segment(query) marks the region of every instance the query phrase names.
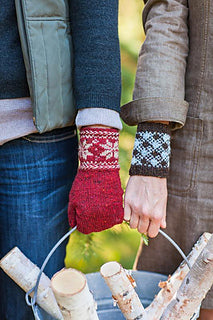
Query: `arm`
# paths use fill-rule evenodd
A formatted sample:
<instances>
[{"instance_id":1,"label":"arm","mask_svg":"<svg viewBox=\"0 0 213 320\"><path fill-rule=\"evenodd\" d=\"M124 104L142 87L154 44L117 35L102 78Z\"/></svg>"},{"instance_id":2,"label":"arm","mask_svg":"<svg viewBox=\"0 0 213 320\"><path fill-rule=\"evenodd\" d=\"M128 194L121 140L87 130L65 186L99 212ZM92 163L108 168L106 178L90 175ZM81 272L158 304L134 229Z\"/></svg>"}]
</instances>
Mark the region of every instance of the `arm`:
<instances>
[{"instance_id":1,"label":"arm","mask_svg":"<svg viewBox=\"0 0 213 320\"><path fill-rule=\"evenodd\" d=\"M143 12L144 26L146 34L146 39L140 51L134 93L134 100L122 108L122 117L129 125L140 124L138 127L138 132L143 133L147 122L151 121L160 122L165 121L170 124L168 128L175 129L179 128L184 125L188 107L188 102L184 101L185 91L185 80L186 59L188 52L188 32L187 23L188 9L186 0L166 0L164 1L148 0ZM125 219L130 220L130 226L133 228L138 228L139 232L147 232L150 237L155 237L158 233L160 227L166 227L167 180L168 172L163 174L157 172L151 168L144 170L144 161L148 160L144 157L140 163L138 163L139 170L134 172L130 170L131 176L127 186L125 198ZM152 125L156 132L161 132L157 123ZM142 146L140 150L142 153Z\"/></svg>"},{"instance_id":2,"label":"arm","mask_svg":"<svg viewBox=\"0 0 213 320\"><path fill-rule=\"evenodd\" d=\"M71 226L77 225L79 231L86 233L103 230L123 221L122 190L119 175L118 152L118 143L119 131L122 127L119 116L120 108L121 81L120 76L120 56L118 36L118 0L106 1L99 1L71 0L70 12L71 14L72 32L74 52L74 92L78 114L76 119L76 123L80 131L79 157L80 163L79 169L71 190L69 198L69 206L68 210L69 220Z\"/></svg>"},{"instance_id":3,"label":"arm","mask_svg":"<svg viewBox=\"0 0 213 320\"><path fill-rule=\"evenodd\" d=\"M185 80L186 60L188 53L188 30L187 21L188 15L187 0L149 0L144 8L143 15L143 19L146 38L144 43L141 48L139 55L133 99L134 100L122 107L121 114L122 118L127 124L132 125L147 121L169 121L174 129L184 126L186 116L188 109L188 103L184 100L185 96Z\"/></svg>"},{"instance_id":4,"label":"arm","mask_svg":"<svg viewBox=\"0 0 213 320\"><path fill-rule=\"evenodd\" d=\"M168 177L170 156L170 129L168 124L148 122L145 122L138 125L130 171L130 178L127 187L125 197L125 219L130 221L130 227L137 228L140 233L147 233L151 237L155 237L158 233L160 227L165 228L166 226L166 214L167 192L167 184L166 177Z\"/></svg>"},{"instance_id":5,"label":"arm","mask_svg":"<svg viewBox=\"0 0 213 320\"><path fill-rule=\"evenodd\" d=\"M120 112L120 106L121 84L120 69L120 55L118 33L118 0L106 1L101 1L95 0L91 1L83 0L71 0L70 10L71 24L74 52L74 90L77 109L92 108L106 108Z\"/></svg>"}]
</instances>

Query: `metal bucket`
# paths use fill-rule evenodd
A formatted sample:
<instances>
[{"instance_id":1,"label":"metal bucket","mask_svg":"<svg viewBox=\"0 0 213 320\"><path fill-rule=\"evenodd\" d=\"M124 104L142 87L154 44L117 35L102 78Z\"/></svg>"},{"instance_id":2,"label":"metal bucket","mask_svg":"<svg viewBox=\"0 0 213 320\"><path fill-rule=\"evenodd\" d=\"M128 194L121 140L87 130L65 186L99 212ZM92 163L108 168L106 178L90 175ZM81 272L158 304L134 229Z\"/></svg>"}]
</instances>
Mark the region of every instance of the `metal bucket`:
<instances>
[{"instance_id":1,"label":"metal bucket","mask_svg":"<svg viewBox=\"0 0 213 320\"><path fill-rule=\"evenodd\" d=\"M118 308L113 306L113 301L111 293L104 280L99 273L91 273L86 275L88 281L88 285L90 290L93 294L94 298L97 303L97 309L98 315L100 320L118 320L125 319L121 312ZM132 275L137 285L136 291L144 307L147 307L153 300L155 295L159 292L160 288L158 286L159 282L167 280L167 276L161 274L143 271L132 271ZM36 286L32 290L36 292L38 286L41 273L44 269L46 264L54 252L57 248L71 233L75 231L77 227L74 227L57 242L46 258L41 268L40 273L38 277ZM48 315L36 305L36 297L31 305L34 312L35 320L55 320ZM173 245L179 252L185 260L188 265L190 270L190 264L186 256L174 241L166 234L162 230L158 230L166 239L170 241ZM26 296L29 297L29 291ZM195 315L192 320L196 319Z\"/></svg>"},{"instance_id":2,"label":"metal bucket","mask_svg":"<svg viewBox=\"0 0 213 320\"><path fill-rule=\"evenodd\" d=\"M94 298L97 303L97 308L99 320L125 320L125 319L119 308L117 306L113 306L113 301L111 292L99 272L95 273L86 274L87 279L90 290L93 294ZM132 275L136 282L137 286L135 289L144 307L147 307L152 301L160 289L158 286L158 282L167 280L167 276L161 274L143 271L132 271ZM55 320L55 319L46 314L46 313L38 307L39 319L44 320Z\"/></svg>"},{"instance_id":3,"label":"metal bucket","mask_svg":"<svg viewBox=\"0 0 213 320\"><path fill-rule=\"evenodd\" d=\"M121 312L118 308L113 306L113 302L110 291L99 273L91 273L86 275L87 277L89 287L94 296L94 298L97 303L97 308L99 320L118 320L125 319ZM158 282L167 280L167 276L161 274L149 272L141 271L132 271L132 275L135 280L137 284L136 291L144 307L147 307L152 301L154 297L159 291ZM36 304L37 291L41 275L47 263L52 255L60 244L66 239L75 231L77 227L76 226L72 229L59 240L49 253L44 262L39 273L35 287L26 293L26 298L27 304L31 306L34 314L35 320L54 320ZM166 233L161 230L158 231L175 247L184 259L190 270L191 265L184 253L181 249ZM198 319L200 310L200 305L197 311L196 310L191 320L195 320ZM33 298L29 301L29 295L34 292Z\"/></svg>"}]
</instances>

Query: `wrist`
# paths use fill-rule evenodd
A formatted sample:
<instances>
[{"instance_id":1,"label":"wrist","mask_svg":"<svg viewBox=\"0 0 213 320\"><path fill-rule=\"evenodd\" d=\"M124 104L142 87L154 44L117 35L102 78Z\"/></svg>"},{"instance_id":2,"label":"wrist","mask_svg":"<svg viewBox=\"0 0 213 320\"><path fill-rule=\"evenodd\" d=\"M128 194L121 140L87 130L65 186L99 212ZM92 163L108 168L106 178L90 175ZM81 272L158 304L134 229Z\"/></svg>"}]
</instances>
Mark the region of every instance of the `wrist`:
<instances>
[{"instance_id":1,"label":"wrist","mask_svg":"<svg viewBox=\"0 0 213 320\"><path fill-rule=\"evenodd\" d=\"M170 157L171 149L170 144L171 136L170 127L166 124L150 122L139 123L136 134L130 171L130 175L154 176L155 177L163 178L167 177L169 173Z\"/></svg>"},{"instance_id":2,"label":"wrist","mask_svg":"<svg viewBox=\"0 0 213 320\"><path fill-rule=\"evenodd\" d=\"M109 169L119 169L118 157L119 153L119 130L117 129L105 127L96 127L90 126L92 127L83 127L80 131L79 156L80 164L79 169L84 170L94 169L98 170Z\"/></svg>"}]
</instances>

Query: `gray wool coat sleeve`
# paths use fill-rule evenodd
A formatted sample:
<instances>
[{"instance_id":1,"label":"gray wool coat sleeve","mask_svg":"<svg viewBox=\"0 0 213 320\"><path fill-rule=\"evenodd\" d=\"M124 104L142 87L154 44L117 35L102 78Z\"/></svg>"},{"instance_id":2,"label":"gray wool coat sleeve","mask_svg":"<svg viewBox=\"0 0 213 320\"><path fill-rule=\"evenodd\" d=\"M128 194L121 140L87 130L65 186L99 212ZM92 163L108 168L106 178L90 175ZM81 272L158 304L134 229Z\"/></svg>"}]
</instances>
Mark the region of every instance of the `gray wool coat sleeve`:
<instances>
[{"instance_id":1,"label":"gray wool coat sleeve","mask_svg":"<svg viewBox=\"0 0 213 320\"><path fill-rule=\"evenodd\" d=\"M143 12L143 22L146 38L142 46L139 54L135 85L133 96L133 101L122 107L121 116L126 123L130 125L135 125L141 122L159 120L163 120L170 121L174 129L180 128L184 125L188 108L188 104L185 100L185 82L186 60L188 53L188 24L187 26L188 13L187 0L147 0Z\"/></svg>"}]
</instances>

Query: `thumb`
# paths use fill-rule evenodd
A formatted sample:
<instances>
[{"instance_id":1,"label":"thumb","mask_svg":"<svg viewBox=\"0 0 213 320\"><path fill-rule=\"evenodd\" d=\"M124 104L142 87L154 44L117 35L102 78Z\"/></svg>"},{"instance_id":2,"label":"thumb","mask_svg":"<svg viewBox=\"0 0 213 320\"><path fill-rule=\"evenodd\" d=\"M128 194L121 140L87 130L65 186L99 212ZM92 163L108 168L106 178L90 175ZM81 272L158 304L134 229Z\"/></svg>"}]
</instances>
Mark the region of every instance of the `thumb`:
<instances>
[{"instance_id":1,"label":"thumb","mask_svg":"<svg viewBox=\"0 0 213 320\"><path fill-rule=\"evenodd\" d=\"M71 228L75 227L77 223L76 218L76 210L75 205L73 201L70 201L68 205L68 216L69 224L71 227Z\"/></svg>"}]
</instances>

